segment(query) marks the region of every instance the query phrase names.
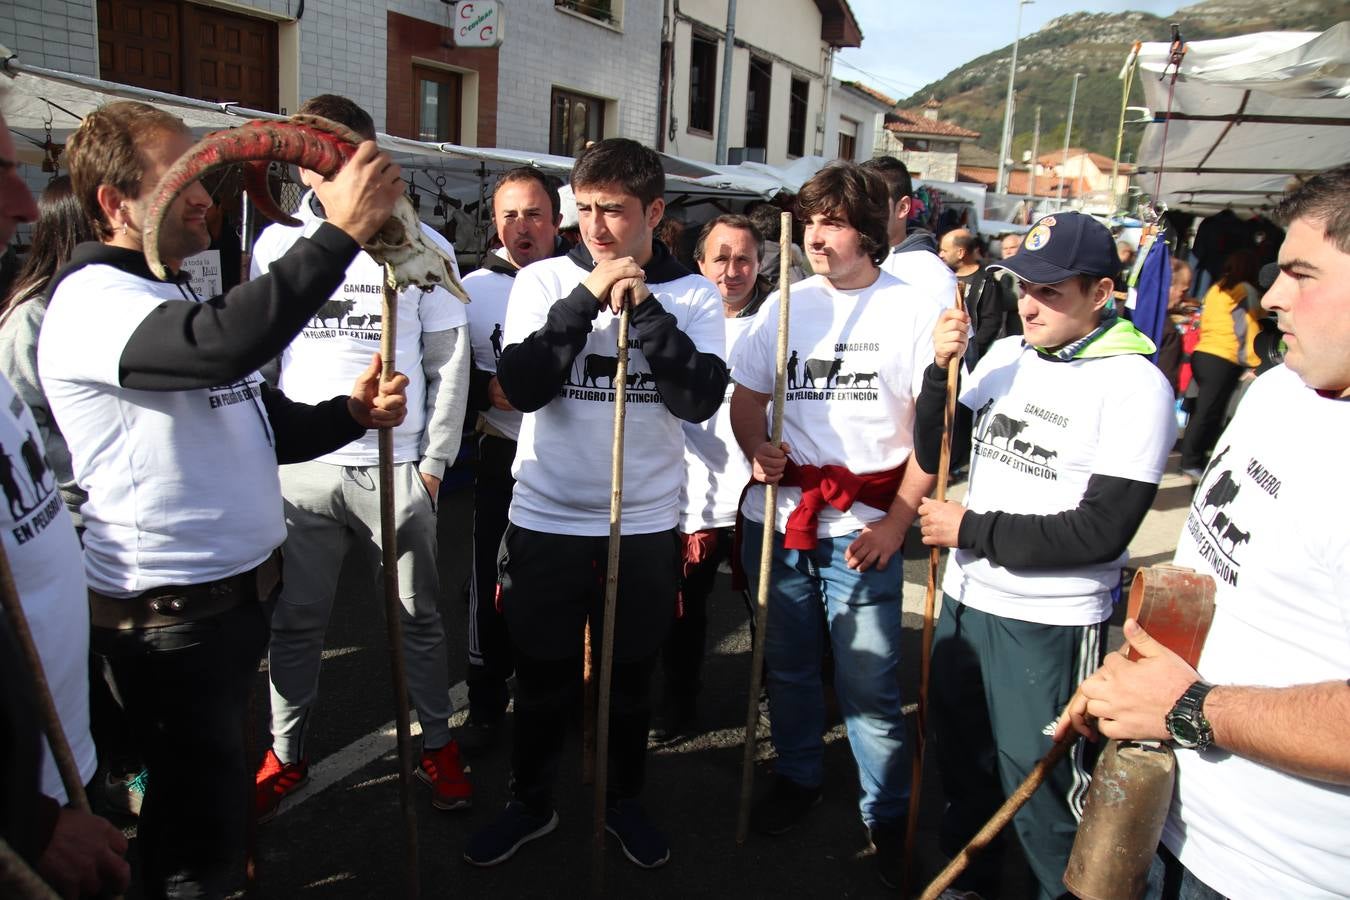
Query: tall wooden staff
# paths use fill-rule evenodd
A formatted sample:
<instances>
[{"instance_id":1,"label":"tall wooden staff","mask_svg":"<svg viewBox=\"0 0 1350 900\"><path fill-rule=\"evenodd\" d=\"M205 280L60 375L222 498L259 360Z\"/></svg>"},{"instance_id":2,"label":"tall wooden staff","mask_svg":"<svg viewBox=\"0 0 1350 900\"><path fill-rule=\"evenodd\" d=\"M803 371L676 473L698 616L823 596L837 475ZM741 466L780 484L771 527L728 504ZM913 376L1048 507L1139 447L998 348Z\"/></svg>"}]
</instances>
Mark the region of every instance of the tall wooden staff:
<instances>
[{"instance_id":1,"label":"tall wooden staff","mask_svg":"<svg viewBox=\"0 0 1350 900\"><path fill-rule=\"evenodd\" d=\"M413 900L420 895L417 824L411 784L413 765L398 575L398 558L393 461L393 428L381 427L378 433L383 578L388 646L396 705L396 725L399 766L400 802L405 834L405 895ZM397 297L393 267L386 263L382 308L382 331L381 335L382 381L394 378L395 372Z\"/></svg>"},{"instance_id":2,"label":"tall wooden staff","mask_svg":"<svg viewBox=\"0 0 1350 900\"><path fill-rule=\"evenodd\" d=\"M773 543L776 525L777 484L766 484L765 489L765 511L755 615L755 628L744 743L741 784L736 837L738 845L743 844L747 837L754 772L764 649L767 636L768 603L772 565ZM792 215L783 211L780 221L780 248L779 310L773 411L770 438L774 446L781 446L786 384L786 362L788 354L788 343Z\"/></svg>"},{"instance_id":3,"label":"tall wooden staff","mask_svg":"<svg viewBox=\"0 0 1350 900\"><path fill-rule=\"evenodd\" d=\"M610 718L610 698L613 670L613 653L619 572L622 506L624 434L630 314L630 302L625 296L619 319L617 363L615 377L615 405L612 448L610 523L605 597L601 633L600 672L593 773L594 793L594 810L591 891L593 896L602 896L604 889L605 835L608 742Z\"/></svg>"},{"instance_id":4,"label":"tall wooden staff","mask_svg":"<svg viewBox=\"0 0 1350 900\"><path fill-rule=\"evenodd\" d=\"M921 650L920 691L916 716L916 739L912 764L911 786L904 852L904 882L902 896L908 896L907 886L912 869L913 854L918 824L927 729L927 713L936 599L941 548L934 545L930 550ZM944 413L944 424L935 497L938 502L945 502L951 459L951 446L957 399L957 389L961 356L954 355L948 363ZM959 284L955 293L955 310L964 311L964 305Z\"/></svg>"}]
</instances>

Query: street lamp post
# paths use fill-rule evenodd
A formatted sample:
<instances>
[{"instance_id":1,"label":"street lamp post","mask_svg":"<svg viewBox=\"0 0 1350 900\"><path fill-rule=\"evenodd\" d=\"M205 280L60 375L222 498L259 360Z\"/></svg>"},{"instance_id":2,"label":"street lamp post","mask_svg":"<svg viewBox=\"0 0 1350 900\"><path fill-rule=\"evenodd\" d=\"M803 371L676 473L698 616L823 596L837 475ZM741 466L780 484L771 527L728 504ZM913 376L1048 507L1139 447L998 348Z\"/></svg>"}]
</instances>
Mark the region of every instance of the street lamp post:
<instances>
[{"instance_id":1,"label":"street lamp post","mask_svg":"<svg viewBox=\"0 0 1350 900\"><path fill-rule=\"evenodd\" d=\"M1023 7L1035 1L1033 0L1019 0L1018 7L1017 26L1010 67L1005 104L1005 112L1002 135L999 151L999 160L996 193L1005 193L1007 181L1007 168L1006 164L1010 149L1011 134L1013 118L1013 106L1014 86L1020 37Z\"/></svg>"},{"instance_id":2,"label":"street lamp post","mask_svg":"<svg viewBox=\"0 0 1350 900\"><path fill-rule=\"evenodd\" d=\"M726 33L719 103L717 135L715 150L716 164L727 165L728 151L728 137L729 113L735 42L736 0L729 0L728 5Z\"/></svg>"},{"instance_id":3,"label":"street lamp post","mask_svg":"<svg viewBox=\"0 0 1350 900\"><path fill-rule=\"evenodd\" d=\"M1072 85L1067 117L1064 146L1060 166L1060 174L1057 193L1057 203L1062 209L1063 203L1063 183L1067 167L1067 156L1069 149L1078 81L1082 77L1082 73L1075 73Z\"/></svg>"}]
</instances>

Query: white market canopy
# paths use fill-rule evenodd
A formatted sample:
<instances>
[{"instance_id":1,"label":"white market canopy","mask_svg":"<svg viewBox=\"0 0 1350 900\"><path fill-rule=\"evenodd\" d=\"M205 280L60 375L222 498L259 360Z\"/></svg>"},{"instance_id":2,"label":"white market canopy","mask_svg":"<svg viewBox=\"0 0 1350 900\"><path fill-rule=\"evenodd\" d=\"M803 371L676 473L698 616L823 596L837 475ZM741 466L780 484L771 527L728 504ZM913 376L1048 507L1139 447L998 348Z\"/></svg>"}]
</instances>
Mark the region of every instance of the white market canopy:
<instances>
[{"instance_id":1,"label":"white market canopy","mask_svg":"<svg viewBox=\"0 0 1350 900\"><path fill-rule=\"evenodd\" d=\"M1272 32L1186 43L1169 115L1169 43L1142 43L1138 59L1147 107L1153 112L1139 145L1137 185L1158 204L1201 212L1227 207L1256 208L1272 205L1294 176L1308 175L1350 160L1350 20L1319 33Z\"/></svg>"}]
</instances>

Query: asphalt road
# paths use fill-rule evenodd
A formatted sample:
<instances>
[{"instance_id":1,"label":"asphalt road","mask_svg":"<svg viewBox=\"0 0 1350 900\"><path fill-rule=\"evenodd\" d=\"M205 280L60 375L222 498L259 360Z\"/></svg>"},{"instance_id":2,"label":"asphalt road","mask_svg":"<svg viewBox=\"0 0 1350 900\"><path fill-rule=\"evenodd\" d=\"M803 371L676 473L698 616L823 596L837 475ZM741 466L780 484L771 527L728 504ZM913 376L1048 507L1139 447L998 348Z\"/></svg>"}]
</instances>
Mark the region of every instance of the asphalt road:
<instances>
[{"instance_id":1,"label":"asphalt road","mask_svg":"<svg viewBox=\"0 0 1350 900\"><path fill-rule=\"evenodd\" d=\"M611 839L606 852L607 897L894 897L878 881L856 804L857 782L843 727L836 723L827 736L825 798L800 827L778 839L754 836L739 848L734 840L751 649L744 605L721 574L710 607L710 635L700 712L701 736L650 751L644 805L669 836L673 859L661 870L643 871L628 863ZM345 562L309 738L313 778L299 799L258 830L260 897L369 898L402 896L405 857L392 724L394 712L382 608L369 567L351 556ZM435 811L424 786L414 784L423 897L574 897L590 893L591 791L580 783L579 735L571 740L556 793L561 824L555 833L525 847L508 864L476 870L460 858L469 835L497 815L507 800L509 726L497 751L472 760L474 806L468 811ZM466 651L464 584L468 569L470 491L462 487L443 490L441 516L441 609L448 628L452 684L462 681ZM902 654L902 689L908 703L916 697L927 556L913 548L905 563L906 597ZM924 786L918 865L924 882L942 867L932 832L942 800L931 758ZM1178 534L1171 521L1184 513L1187 491L1164 489L1152 518L1157 535ZM1024 865L1010 852L1003 897L1013 900L1030 894ZM265 670L256 679L254 722L260 756L267 740ZM1152 563L1166 553L1164 535L1139 553Z\"/></svg>"}]
</instances>

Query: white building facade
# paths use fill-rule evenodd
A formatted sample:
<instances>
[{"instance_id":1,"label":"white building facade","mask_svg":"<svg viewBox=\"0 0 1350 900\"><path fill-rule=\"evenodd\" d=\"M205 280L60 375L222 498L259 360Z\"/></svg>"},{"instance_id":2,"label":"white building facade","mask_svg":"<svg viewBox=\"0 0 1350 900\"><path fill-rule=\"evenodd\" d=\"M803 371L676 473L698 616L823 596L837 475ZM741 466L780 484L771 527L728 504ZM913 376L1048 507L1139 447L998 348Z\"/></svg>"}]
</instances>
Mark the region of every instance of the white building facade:
<instances>
[{"instance_id":1,"label":"white building facade","mask_svg":"<svg viewBox=\"0 0 1350 900\"><path fill-rule=\"evenodd\" d=\"M664 0L511 0L501 3L500 46L478 50L453 46L457 15L487 6L467 0L452 5L435 0L301 2L293 0L3 0L13 14L0 14L0 41L26 63L203 99L236 101L245 106L274 111L294 110L304 98L321 93L345 94L371 112L378 130L413 138L571 155L589 140L623 135L650 145L657 142Z\"/></svg>"},{"instance_id":2,"label":"white building facade","mask_svg":"<svg viewBox=\"0 0 1350 900\"><path fill-rule=\"evenodd\" d=\"M716 162L717 131L722 102L728 103L727 143L730 163L749 160L780 166L805 155L836 155L838 123L829 111L833 52L842 47L861 45L862 36L846 0L737 0L730 96L722 97L722 65L726 46L727 0L665 0L662 130L660 148L672 155L705 162ZM829 125L835 124L833 145Z\"/></svg>"}]
</instances>

